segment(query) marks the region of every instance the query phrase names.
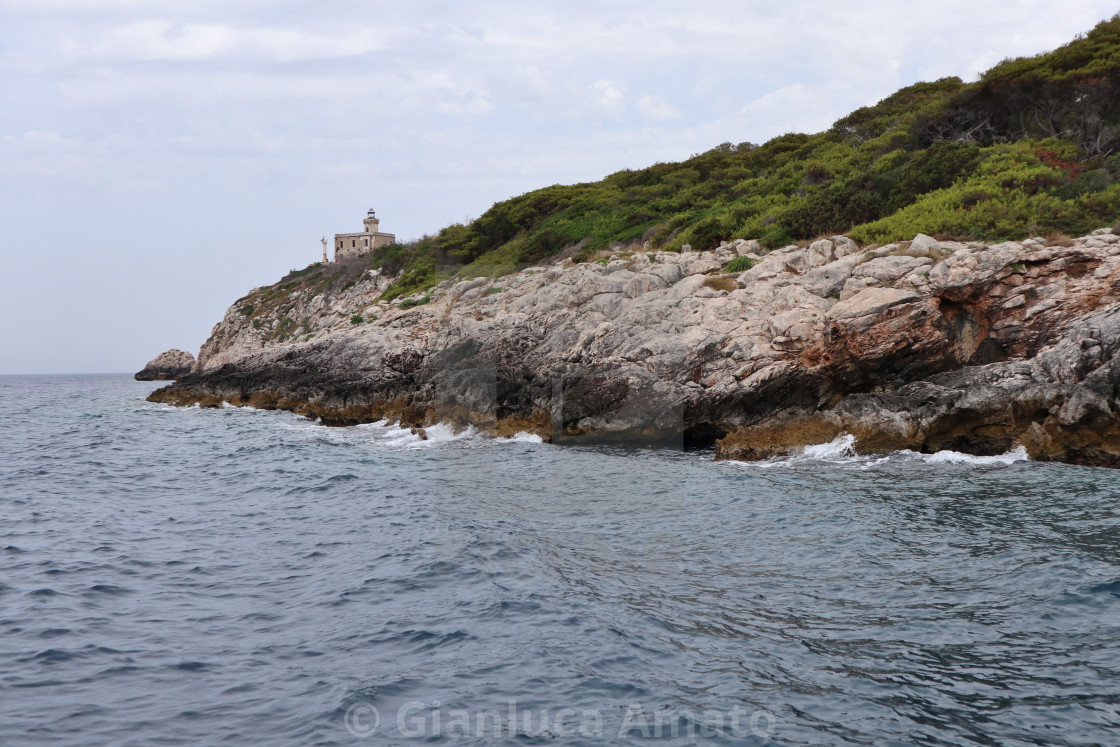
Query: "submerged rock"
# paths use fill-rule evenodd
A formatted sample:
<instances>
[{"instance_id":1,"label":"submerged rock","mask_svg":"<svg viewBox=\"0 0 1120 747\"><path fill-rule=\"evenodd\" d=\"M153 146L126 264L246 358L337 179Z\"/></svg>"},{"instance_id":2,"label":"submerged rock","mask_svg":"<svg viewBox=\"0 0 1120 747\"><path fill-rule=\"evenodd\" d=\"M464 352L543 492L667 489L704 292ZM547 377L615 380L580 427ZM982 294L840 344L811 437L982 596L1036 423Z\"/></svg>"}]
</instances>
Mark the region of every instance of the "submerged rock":
<instances>
[{"instance_id":1,"label":"submerged rock","mask_svg":"<svg viewBox=\"0 0 1120 747\"><path fill-rule=\"evenodd\" d=\"M338 290L295 291L272 317L244 299L227 313L203 348L194 373L152 394L152 400L181 404L222 402L288 409L338 425L388 418L416 428L443 420L500 432L528 431L555 442L579 438L713 442L720 458L757 459L851 433L859 451L952 449L977 454L1001 453L1021 444L1033 458L1120 467L1120 236L1099 234L1049 247L1036 241L985 246L924 238L862 252L843 236L768 253L740 275L721 271L730 256L747 251L746 242L730 244L719 253L621 255L610 263L562 264L489 279L450 280L430 290L430 302L407 309L376 304L385 280L367 279ZM282 313L315 336L285 338Z\"/></svg>"},{"instance_id":2,"label":"submerged rock","mask_svg":"<svg viewBox=\"0 0 1120 747\"><path fill-rule=\"evenodd\" d=\"M195 357L190 353L175 349L171 349L161 354L154 359L148 362L142 370L134 375L135 380L145 381L164 380L176 380L190 373L195 364Z\"/></svg>"}]
</instances>

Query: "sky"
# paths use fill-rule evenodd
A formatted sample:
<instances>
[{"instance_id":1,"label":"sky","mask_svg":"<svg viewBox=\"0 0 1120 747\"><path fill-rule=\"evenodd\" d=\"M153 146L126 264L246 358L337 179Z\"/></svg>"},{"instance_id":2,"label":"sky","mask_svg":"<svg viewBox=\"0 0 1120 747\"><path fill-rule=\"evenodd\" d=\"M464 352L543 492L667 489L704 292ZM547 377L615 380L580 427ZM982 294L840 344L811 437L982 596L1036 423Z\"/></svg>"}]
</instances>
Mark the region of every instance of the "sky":
<instances>
[{"instance_id":1,"label":"sky","mask_svg":"<svg viewBox=\"0 0 1120 747\"><path fill-rule=\"evenodd\" d=\"M873 104L904 85L951 75L970 80L1003 58L1041 53L1065 43L1119 10L1106 0L873 1L575 0L445 2L360 0L0 0L0 374L133 372L168 347L196 352L229 305L249 291L321 257L320 236L359 230L367 208L376 208L382 229L408 240L478 216L495 202L549 185L597 180L616 171L686 158L725 142L761 142L787 132L817 132L859 106Z\"/></svg>"}]
</instances>

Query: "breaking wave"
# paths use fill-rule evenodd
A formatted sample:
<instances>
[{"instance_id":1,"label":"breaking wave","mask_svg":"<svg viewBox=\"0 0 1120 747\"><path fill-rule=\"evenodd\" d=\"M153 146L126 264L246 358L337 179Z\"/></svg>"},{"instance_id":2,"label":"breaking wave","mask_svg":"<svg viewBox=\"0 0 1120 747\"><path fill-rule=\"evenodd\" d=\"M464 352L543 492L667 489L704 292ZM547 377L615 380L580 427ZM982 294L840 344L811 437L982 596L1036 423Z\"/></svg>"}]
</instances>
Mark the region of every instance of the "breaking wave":
<instances>
[{"instance_id":1,"label":"breaking wave","mask_svg":"<svg viewBox=\"0 0 1120 747\"><path fill-rule=\"evenodd\" d=\"M925 454L908 450L901 450L883 455L861 455L856 452L856 437L850 434L842 434L830 442L805 446L798 454L753 462L733 462L738 465L760 468L791 467L823 463L869 469L894 461L904 461L921 462L932 465L1005 466L1030 460L1024 446L1018 446L1004 454L989 456L978 456L950 450L944 450L929 454Z\"/></svg>"}]
</instances>

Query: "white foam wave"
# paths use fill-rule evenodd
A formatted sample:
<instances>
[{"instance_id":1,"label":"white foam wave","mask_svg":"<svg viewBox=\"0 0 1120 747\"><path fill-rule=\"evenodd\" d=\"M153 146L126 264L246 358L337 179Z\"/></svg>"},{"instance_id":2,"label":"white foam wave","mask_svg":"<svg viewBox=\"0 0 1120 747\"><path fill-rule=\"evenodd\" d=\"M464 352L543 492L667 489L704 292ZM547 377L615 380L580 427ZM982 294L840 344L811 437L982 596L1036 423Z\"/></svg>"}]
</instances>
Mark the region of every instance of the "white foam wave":
<instances>
[{"instance_id":1,"label":"white foam wave","mask_svg":"<svg viewBox=\"0 0 1120 747\"><path fill-rule=\"evenodd\" d=\"M231 413L265 415L280 418L279 428L332 444L352 446L373 445L382 448L424 448L458 442L497 443L543 443L543 438L526 430L506 438L494 438L479 432L475 426L460 428L448 423L438 423L421 429L404 427L387 419L344 427L325 427L317 420L295 417L283 410L259 408L247 405L237 405L222 400L219 410ZM141 400L145 409L152 408L172 413L205 411L197 402L184 408L164 403L151 403Z\"/></svg>"},{"instance_id":2,"label":"white foam wave","mask_svg":"<svg viewBox=\"0 0 1120 747\"><path fill-rule=\"evenodd\" d=\"M440 423L422 429L405 427L387 420L382 420L377 422L339 429L335 429L338 438L354 445L370 444L386 448L425 448L455 442L473 440L479 438L478 430L472 426L457 430L450 424ZM356 438L350 434L357 434Z\"/></svg>"},{"instance_id":3,"label":"white foam wave","mask_svg":"<svg viewBox=\"0 0 1120 747\"><path fill-rule=\"evenodd\" d=\"M800 453L783 458L779 457L753 462L736 462L742 465L759 468L788 467L811 462L824 462L834 464L842 464L863 463L868 458L857 456L855 452L856 438L850 434L843 434L828 443L804 446Z\"/></svg>"},{"instance_id":4,"label":"white foam wave","mask_svg":"<svg viewBox=\"0 0 1120 747\"><path fill-rule=\"evenodd\" d=\"M524 443L543 444L543 438L537 434L521 431L510 437L498 438L493 440L503 443Z\"/></svg>"},{"instance_id":5,"label":"white foam wave","mask_svg":"<svg viewBox=\"0 0 1120 747\"><path fill-rule=\"evenodd\" d=\"M353 426L354 430L365 430L379 428L383 428L392 425L389 420L384 418L378 421L370 423L364 423Z\"/></svg>"},{"instance_id":6,"label":"white foam wave","mask_svg":"<svg viewBox=\"0 0 1120 747\"><path fill-rule=\"evenodd\" d=\"M408 447L422 443L421 437L417 434L412 433L411 429L402 427L396 424L383 422L378 429L371 433L373 442L379 445L392 448L397 447Z\"/></svg>"},{"instance_id":7,"label":"white foam wave","mask_svg":"<svg viewBox=\"0 0 1120 747\"><path fill-rule=\"evenodd\" d=\"M902 450L884 455L858 455L855 450L856 438L850 434L844 434L827 443L805 446L799 454L754 462L735 462L739 465L760 468L789 467L812 463L825 463L852 466L866 470L895 461L918 461L933 465L1004 466L1030 460L1024 446L1018 446L1005 454L990 456L978 456L955 451L945 450L930 454L923 454L908 450Z\"/></svg>"},{"instance_id":8,"label":"white foam wave","mask_svg":"<svg viewBox=\"0 0 1120 747\"><path fill-rule=\"evenodd\" d=\"M991 456L977 456L949 450L940 451L933 454L917 454L913 452L899 452L915 456L930 464L959 464L982 465L1008 465L1022 461L1029 461L1029 457L1024 446L1019 446L1004 454Z\"/></svg>"},{"instance_id":9,"label":"white foam wave","mask_svg":"<svg viewBox=\"0 0 1120 747\"><path fill-rule=\"evenodd\" d=\"M855 457L854 447L857 439L851 434L843 434L827 444L811 445L804 447L801 455L804 459L827 460L839 458Z\"/></svg>"},{"instance_id":10,"label":"white foam wave","mask_svg":"<svg viewBox=\"0 0 1120 747\"><path fill-rule=\"evenodd\" d=\"M477 429L473 426L469 426L457 432L451 425L444 423L439 423L423 429L427 437L422 443L434 445L456 441L468 440L475 438L478 434Z\"/></svg>"}]
</instances>

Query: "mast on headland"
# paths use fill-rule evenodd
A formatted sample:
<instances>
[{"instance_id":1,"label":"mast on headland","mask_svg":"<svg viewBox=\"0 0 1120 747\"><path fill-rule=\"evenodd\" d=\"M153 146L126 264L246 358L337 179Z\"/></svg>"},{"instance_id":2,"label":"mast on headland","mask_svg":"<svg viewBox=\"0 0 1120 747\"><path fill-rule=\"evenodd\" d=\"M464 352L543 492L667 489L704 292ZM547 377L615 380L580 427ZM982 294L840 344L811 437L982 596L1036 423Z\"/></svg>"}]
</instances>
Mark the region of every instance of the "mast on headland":
<instances>
[{"instance_id":1,"label":"mast on headland","mask_svg":"<svg viewBox=\"0 0 1120 747\"><path fill-rule=\"evenodd\" d=\"M321 239L322 247L322 264L328 264L327 247L327 241L325 236Z\"/></svg>"}]
</instances>

